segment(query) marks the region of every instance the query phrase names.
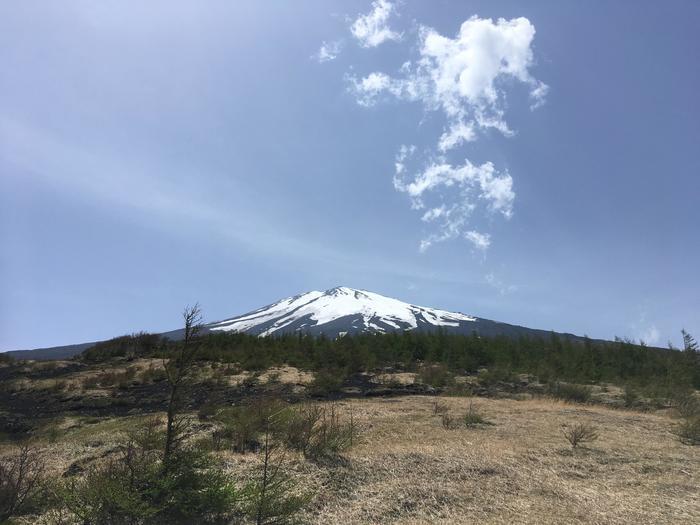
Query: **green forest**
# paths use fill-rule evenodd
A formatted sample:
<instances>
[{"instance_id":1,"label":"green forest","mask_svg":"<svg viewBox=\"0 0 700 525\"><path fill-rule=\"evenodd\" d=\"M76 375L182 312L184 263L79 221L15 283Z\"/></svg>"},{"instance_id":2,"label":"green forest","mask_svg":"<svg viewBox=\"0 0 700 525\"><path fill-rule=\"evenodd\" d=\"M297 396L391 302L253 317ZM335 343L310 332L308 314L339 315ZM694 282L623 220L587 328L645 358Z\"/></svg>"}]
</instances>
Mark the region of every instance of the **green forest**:
<instances>
[{"instance_id":1,"label":"green forest","mask_svg":"<svg viewBox=\"0 0 700 525\"><path fill-rule=\"evenodd\" d=\"M427 363L442 364L454 373L471 374L483 368L506 377L518 373L532 374L542 382L567 381L582 383L610 382L648 388L700 388L700 355L696 341L684 331L684 349L665 349L636 344L628 340L604 341L584 339L582 343L553 333L548 337L540 338L482 337L478 335L455 335L440 331L432 332L407 331L401 333L349 335L335 339L298 334L275 337L259 337L237 333L204 334L198 341L198 359L234 363L247 370L260 370L285 364L313 371L328 370L341 375L375 370L379 368L390 367L411 371ZM142 333L120 337L97 344L77 357L91 363L115 358L152 357L166 357L182 343L165 339L158 335Z\"/></svg>"}]
</instances>

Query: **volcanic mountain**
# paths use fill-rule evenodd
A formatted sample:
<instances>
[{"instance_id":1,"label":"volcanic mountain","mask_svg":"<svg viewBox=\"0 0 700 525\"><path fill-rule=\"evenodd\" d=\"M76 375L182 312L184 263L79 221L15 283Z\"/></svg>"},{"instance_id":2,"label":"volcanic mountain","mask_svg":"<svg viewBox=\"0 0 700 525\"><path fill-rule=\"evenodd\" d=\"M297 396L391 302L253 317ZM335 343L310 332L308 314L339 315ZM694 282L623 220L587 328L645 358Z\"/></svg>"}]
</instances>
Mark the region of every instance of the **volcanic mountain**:
<instances>
[{"instance_id":1,"label":"volcanic mountain","mask_svg":"<svg viewBox=\"0 0 700 525\"><path fill-rule=\"evenodd\" d=\"M303 333L316 336L321 335L331 338L362 333L379 333L400 332L409 330L426 331L442 330L447 333L470 334L475 333L481 336L492 336L501 335L515 337L523 335L530 336L549 337L551 332L502 323L460 313L414 305L368 291L344 287L338 287L323 291L313 291L287 298L245 314L205 325L204 332L238 332L261 336L273 336L292 333ZM84 343L76 345L10 352L11 356L22 359L55 359L69 357L83 351L96 343ZM175 330L161 334L172 339L182 338L182 330ZM565 337L578 340L582 338L569 334L558 334Z\"/></svg>"},{"instance_id":2,"label":"volcanic mountain","mask_svg":"<svg viewBox=\"0 0 700 525\"><path fill-rule=\"evenodd\" d=\"M323 334L330 337L367 332L386 332L418 329L429 330L443 327L468 329L477 319L467 315L413 305L371 292L344 287L337 287L323 292L313 291L285 299L243 315L210 324L206 327L212 331L234 331L263 336L294 332L302 332L314 335Z\"/></svg>"}]
</instances>

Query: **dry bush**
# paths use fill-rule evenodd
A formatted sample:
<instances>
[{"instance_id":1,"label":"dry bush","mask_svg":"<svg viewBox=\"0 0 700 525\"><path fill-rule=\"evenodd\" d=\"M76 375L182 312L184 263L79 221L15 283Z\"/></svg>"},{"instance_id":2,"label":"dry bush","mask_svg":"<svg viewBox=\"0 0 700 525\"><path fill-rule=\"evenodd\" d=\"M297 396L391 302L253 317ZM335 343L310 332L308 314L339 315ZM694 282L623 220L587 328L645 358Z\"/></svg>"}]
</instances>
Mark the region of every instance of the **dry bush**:
<instances>
[{"instance_id":1,"label":"dry bush","mask_svg":"<svg viewBox=\"0 0 700 525\"><path fill-rule=\"evenodd\" d=\"M441 414L441 423L443 428L447 430L451 429L455 427L455 420L453 416L448 412L446 411Z\"/></svg>"},{"instance_id":2,"label":"dry bush","mask_svg":"<svg viewBox=\"0 0 700 525\"><path fill-rule=\"evenodd\" d=\"M674 396L673 403L675 404L678 415L682 418L690 418L700 416L700 400L692 390L678 392Z\"/></svg>"},{"instance_id":3,"label":"dry bush","mask_svg":"<svg viewBox=\"0 0 700 525\"><path fill-rule=\"evenodd\" d=\"M305 457L313 459L336 456L342 451L352 446L357 440L359 433L359 428L351 411L346 419L333 403L329 406L309 405L296 408L284 416L284 421L278 424L278 430L282 435L282 439L289 448L302 452Z\"/></svg>"},{"instance_id":4,"label":"dry bush","mask_svg":"<svg viewBox=\"0 0 700 525\"><path fill-rule=\"evenodd\" d=\"M479 409L470 402L469 408L463 419L466 427L470 428L475 427L479 425L492 425L493 423L486 419L486 417L481 413Z\"/></svg>"},{"instance_id":5,"label":"dry bush","mask_svg":"<svg viewBox=\"0 0 700 525\"><path fill-rule=\"evenodd\" d=\"M580 444L592 442L598 439L599 436L595 428L586 423L577 423L569 427L563 429L564 436L574 449L578 447Z\"/></svg>"},{"instance_id":6,"label":"dry bush","mask_svg":"<svg viewBox=\"0 0 700 525\"><path fill-rule=\"evenodd\" d=\"M449 410L448 409L447 405L439 400L435 400L433 403L432 409L433 415L440 415L447 412Z\"/></svg>"},{"instance_id":7,"label":"dry bush","mask_svg":"<svg viewBox=\"0 0 700 525\"><path fill-rule=\"evenodd\" d=\"M4 458L0 462L0 522L4 523L9 518L23 512L27 506L40 490L45 466L44 462L35 449L25 444L20 446L14 455Z\"/></svg>"},{"instance_id":8,"label":"dry bush","mask_svg":"<svg viewBox=\"0 0 700 525\"><path fill-rule=\"evenodd\" d=\"M592 390L589 386L557 382L549 386L548 393L553 397L567 401L579 403L587 403L591 400Z\"/></svg>"},{"instance_id":9,"label":"dry bush","mask_svg":"<svg viewBox=\"0 0 700 525\"><path fill-rule=\"evenodd\" d=\"M167 379L167 375L164 369L159 367L158 368L151 364L148 368L142 371L138 376L138 380L145 384L151 384L157 382L163 381Z\"/></svg>"}]
</instances>

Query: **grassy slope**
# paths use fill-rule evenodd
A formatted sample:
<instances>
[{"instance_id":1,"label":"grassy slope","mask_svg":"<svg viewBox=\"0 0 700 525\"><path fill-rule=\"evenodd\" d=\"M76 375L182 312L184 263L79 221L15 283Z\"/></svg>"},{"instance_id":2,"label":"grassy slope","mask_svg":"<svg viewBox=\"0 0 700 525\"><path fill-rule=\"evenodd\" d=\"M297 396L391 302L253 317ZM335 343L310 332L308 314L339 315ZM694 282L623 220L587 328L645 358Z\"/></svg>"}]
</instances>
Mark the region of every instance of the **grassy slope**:
<instances>
[{"instance_id":1,"label":"grassy slope","mask_svg":"<svg viewBox=\"0 0 700 525\"><path fill-rule=\"evenodd\" d=\"M318 496L302 521L309 523L330 524L398 523L407 524L430 523L700 523L700 449L681 445L669 432L675 421L665 413L644 413L593 406L574 405L546 399L525 400L472 398L442 398L455 416L463 415L472 401L494 425L473 429L463 427L445 431L432 411L434 397L414 397L345 400L339 403L344 410L350 409L365 429L360 443L343 455L345 459L332 465L314 464L290 455L292 469L307 487L315 488ZM51 459L50 471L57 476L75 461L82 464L108 456L121 430L133 425L135 418L119 418L79 424L72 417L60 425L65 429L56 442L42 445L44 454ZM601 437L588 448L572 452L562 435L562 425L588 421L597 427ZM247 470L259 460L255 454L218 453L230 469Z\"/></svg>"}]
</instances>

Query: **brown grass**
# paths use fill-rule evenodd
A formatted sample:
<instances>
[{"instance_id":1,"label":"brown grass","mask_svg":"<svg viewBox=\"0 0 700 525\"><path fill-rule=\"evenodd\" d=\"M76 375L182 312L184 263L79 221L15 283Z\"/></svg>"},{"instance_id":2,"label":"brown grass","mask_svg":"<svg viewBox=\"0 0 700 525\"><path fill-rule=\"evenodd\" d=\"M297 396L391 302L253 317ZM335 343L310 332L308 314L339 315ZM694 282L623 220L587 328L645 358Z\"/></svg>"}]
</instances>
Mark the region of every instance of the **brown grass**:
<instances>
[{"instance_id":1,"label":"brown grass","mask_svg":"<svg viewBox=\"0 0 700 525\"><path fill-rule=\"evenodd\" d=\"M359 422L366 427L363 443L347 453L348 464L329 470L320 469L306 473L325 489L308 521L321 524L400 523L404 524L435 523L452 524L475 523L693 523L700 522L700 450L682 445L668 432L673 423L668 417L595 407L582 407L549 400L514 401L482 399L480 405L495 425L475 430L442 428L439 418L433 415L433 397L412 397L388 400L354 401L350 403ZM601 437L586 450L571 451L560 429L572 419L596 425ZM463 413L468 409L469 399L444 398L452 413Z\"/></svg>"},{"instance_id":2,"label":"brown grass","mask_svg":"<svg viewBox=\"0 0 700 525\"><path fill-rule=\"evenodd\" d=\"M337 403L340 410L352 410L356 422L364 429L358 444L337 461L316 463L304 460L300 454L288 453L290 473L318 495L301 522L328 525L377 524L449 524L482 523L505 524L547 524L700 523L700 448L682 445L670 432L676 422L664 413L643 413L588 405L584 406L549 400L479 399L479 407L493 424L469 429L462 424L448 430L442 427L439 415L432 413L436 398L457 416L467 412L471 398L417 397L348 400ZM69 417L61 427L68 429L58 442L41 444L42 453L50 460L50 472L57 477L74 461L85 462L108 455L125 429L132 427L140 418L111 419L94 424L77 425ZM601 437L583 449L572 450L562 434L562 427L578 422L596 426ZM259 460L255 454L216 453L228 468L239 475L251 472Z\"/></svg>"}]
</instances>

